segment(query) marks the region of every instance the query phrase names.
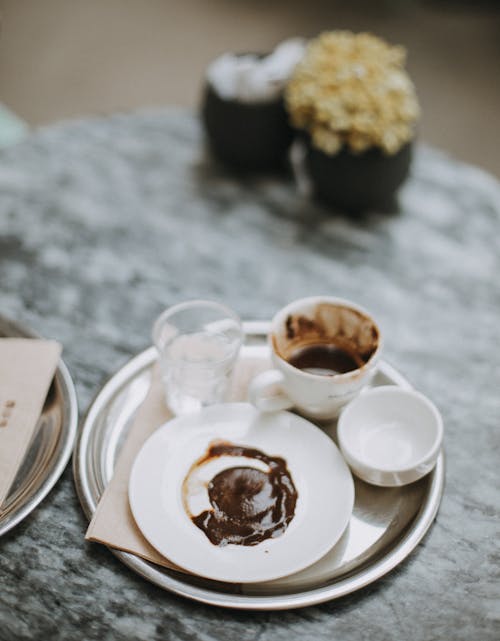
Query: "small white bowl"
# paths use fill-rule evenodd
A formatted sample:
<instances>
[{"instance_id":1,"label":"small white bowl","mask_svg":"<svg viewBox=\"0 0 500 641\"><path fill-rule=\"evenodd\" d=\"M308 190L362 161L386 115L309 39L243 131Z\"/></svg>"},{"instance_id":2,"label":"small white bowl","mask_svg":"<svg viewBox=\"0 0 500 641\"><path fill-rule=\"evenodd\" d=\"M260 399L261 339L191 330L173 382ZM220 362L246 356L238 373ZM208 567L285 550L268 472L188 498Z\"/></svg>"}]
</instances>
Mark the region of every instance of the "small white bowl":
<instances>
[{"instance_id":1,"label":"small white bowl","mask_svg":"<svg viewBox=\"0 0 500 641\"><path fill-rule=\"evenodd\" d=\"M381 386L363 392L344 409L339 418L338 425L338 439L341 452L354 473L363 480L374 485L390 487L405 485L419 479L431 471L436 463L443 440L443 425L441 415L432 402L419 392L392 386Z\"/></svg>"}]
</instances>

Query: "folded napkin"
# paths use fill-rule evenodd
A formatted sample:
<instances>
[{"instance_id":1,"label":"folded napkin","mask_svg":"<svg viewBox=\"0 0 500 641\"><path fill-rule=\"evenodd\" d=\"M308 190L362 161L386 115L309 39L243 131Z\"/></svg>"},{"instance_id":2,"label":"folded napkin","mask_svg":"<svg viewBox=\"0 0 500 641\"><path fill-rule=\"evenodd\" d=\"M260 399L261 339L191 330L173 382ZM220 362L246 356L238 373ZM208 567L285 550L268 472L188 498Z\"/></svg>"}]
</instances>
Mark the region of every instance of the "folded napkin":
<instances>
[{"instance_id":1,"label":"folded napkin","mask_svg":"<svg viewBox=\"0 0 500 641\"><path fill-rule=\"evenodd\" d=\"M0 511L9 493L10 489L35 433L38 420L41 414L47 394L55 373L62 349L56 341L18 338L0 338Z\"/></svg>"},{"instance_id":2,"label":"folded napkin","mask_svg":"<svg viewBox=\"0 0 500 641\"><path fill-rule=\"evenodd\" d=\"M163 389L157 365L153 370L149 392L135 415L133 423L117 462L112 479L104 491L87 531L85 539L102 543L108 546L132 553L154 563L180 571L184 571L159 553L147 542L135 522L129 506L128 495L128 486L131 469L135 458L143 444L152 433L173 416L164 403ZM270 363L262 359L247 359L237 363L233 374L231 387L227 400L232 403L246 400L249 383L254 376L270 367Z\"/></svg>"}]
</instances>

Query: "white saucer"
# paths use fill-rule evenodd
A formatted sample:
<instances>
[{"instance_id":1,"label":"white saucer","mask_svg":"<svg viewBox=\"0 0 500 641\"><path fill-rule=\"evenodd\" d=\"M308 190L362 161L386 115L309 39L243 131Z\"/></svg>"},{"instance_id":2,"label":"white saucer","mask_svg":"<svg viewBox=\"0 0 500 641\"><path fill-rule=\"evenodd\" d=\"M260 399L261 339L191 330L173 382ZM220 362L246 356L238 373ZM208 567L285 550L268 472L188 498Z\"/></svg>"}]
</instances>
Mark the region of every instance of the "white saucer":
<instances>
[{"instance_id":1,"label":"white saucer","mask_svg":"<svg viewBox=\"0 0 500 641\"><path fill-rule=\"evenodd\" d=\"M339 451L331 439L312 423L289 412L263 414L245 402L212 406L198 413L175 418L157 430L146 442L137 456L132 469L129 485L129 501L134 518L145 537L160 553L179 566L195 574L216 580L241 583L266 581L286 576L309 566L328 552L340 538L350 519L354 501L354 486L351 474ZM283 535L251 546L229 544L223 547L212 544L203 532L192 522L183 505L182 484L192 465L205 454L211 441L222 439L235 444L259 449L269 456L278 456L285 459L298 494L294 517Z\"/></svg>"}]
</instances>

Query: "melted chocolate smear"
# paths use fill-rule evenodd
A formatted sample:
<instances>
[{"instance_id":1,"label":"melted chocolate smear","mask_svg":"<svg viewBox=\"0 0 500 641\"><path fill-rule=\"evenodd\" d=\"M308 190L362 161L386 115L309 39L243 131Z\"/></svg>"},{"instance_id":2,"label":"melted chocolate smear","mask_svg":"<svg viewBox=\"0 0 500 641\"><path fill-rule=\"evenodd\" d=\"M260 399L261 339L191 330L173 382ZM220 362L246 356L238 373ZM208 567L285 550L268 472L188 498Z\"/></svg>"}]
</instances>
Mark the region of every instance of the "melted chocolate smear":
<instances>
[{"instance_id":1,"label":"melted chocolate smear","mask_svg":"<svg viewBox=\"0 0 500 641\"><path fill-rule=\"evenodd\" d=\"M223 546L228 544L245 545L256 545L269 538L275 538L283 534L294 516L296 503L298 495L284 459L277 457L271 457L259 450L226 443L215 443L209 449L206 456L196 463L197 466L213 458L220 456L242 456L262 461L270 467L267 472L251 467L237 467L226 469L217 474L208 484L208 496L213 509L207 510L192 518L193 523L200 528L214 545Z\"/></svg>"}]
</instances>

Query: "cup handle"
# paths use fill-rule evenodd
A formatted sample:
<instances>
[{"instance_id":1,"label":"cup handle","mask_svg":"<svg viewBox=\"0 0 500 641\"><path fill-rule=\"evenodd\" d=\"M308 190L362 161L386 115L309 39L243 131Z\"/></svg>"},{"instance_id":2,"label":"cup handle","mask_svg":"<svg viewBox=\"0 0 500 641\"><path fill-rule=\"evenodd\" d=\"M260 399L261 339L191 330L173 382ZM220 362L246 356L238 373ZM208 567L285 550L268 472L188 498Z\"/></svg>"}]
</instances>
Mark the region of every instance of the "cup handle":
<instances>
[{"instance_id":1,"label":"cup handle","mask_svg":"<svg viewBox=\"0 0 500 641\"><path fill-rule=\"evenodd\" d=\"M278 370L268 370L258 375L251 381L248 392L250 402L258 409L265 412L270 412L292 408L293 403L283 390L282 385L284 381L284 375Z\"/></svg>"}]
</instances>

